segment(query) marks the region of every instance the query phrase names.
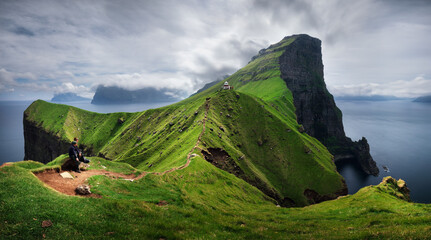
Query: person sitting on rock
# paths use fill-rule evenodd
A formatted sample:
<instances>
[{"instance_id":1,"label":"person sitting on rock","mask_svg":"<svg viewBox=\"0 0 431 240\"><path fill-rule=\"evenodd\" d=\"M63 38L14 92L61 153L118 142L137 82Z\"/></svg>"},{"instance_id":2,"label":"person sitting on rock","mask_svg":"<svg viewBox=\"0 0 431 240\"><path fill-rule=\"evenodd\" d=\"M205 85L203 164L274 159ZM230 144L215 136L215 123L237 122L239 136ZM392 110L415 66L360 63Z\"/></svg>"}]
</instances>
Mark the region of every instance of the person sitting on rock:
<instances>
[{"instance_id":1,"label":"person sitting on rock","mask_svg":"<svg viewBox=\"0 0 431 240\"><path fill-rule=\"evenodd\" d=\"M89 163L90 161L90 160L84 157L81 148L80 150L77 144L76 147L76 151L78 152L79 160L80 161L85 163ZM74 140L78 145L79 140L76 136L74 139Z\"/></svg>"},{"instance_id":2,"label":"person sitting on rock","mask_svg":"<svg viewBox=\"0 0 431 240\"><path fill-rule=\"evenodd\" d=\"M79 152L77 150L77 143L76 141L72 141L71 146L69 148L69 156L74 163L73 167L75 172L76 172L80 173L79 164L80 166L79 156Z\"/></svg>"}]
</instances>

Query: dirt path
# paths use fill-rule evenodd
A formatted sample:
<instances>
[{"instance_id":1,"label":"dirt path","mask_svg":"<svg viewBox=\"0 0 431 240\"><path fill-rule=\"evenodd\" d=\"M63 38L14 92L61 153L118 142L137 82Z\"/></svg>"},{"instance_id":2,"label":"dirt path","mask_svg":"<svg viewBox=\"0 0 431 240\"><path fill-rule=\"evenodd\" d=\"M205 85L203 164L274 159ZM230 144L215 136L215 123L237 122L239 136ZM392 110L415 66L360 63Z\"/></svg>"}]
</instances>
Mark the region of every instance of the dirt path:
<instances>
[{"instance_id":1,"label":"dirt path","mask_svg":"<svg viewBox=\"0 0 431 240\"><path fill-rule=\"evenodd\" d=\"M50 187L62 193L69 195L76 195L75 191L76 187L80 185L85 183L89 177L97 175L103 175L115 178L133 179L135 175L127 175L119 173L110 172L105 170L94 170L82 171L81 173L69 172L75 178L73 179L64 178L59 174L66 171L57 172L56 170L49 170L33 174L36 176L36 177ZM88 196L92 197L98 197L94 194Z\"/></svg>"},{"instance_id":2,"label":"dirt path","mask_svg":"<svg viewBox=\"0 0 431 240\"><path fill-rule=\"evenodd\" d=\"M61 193L69 195L77 195L75 192L76 187L87 182L87 179L93 176L98 175L103 175L108 176L114 178L120 178L127 179L132 181L140 179L148 174L162 175L179 170L183 169L189 166L193 153L200 143L206 128L206 124L209 108L209 99L207 99L205 103L205 115L203 121L203 128L194 147L190 151L187 156L187 162L183 166L177 167L167 170L163 172L142 172L139 176L116 173L104 170L94 170L82 171L81 173L69 172L75 177L72 179L61 178L60 173L65 172L63 171L58 172L55 170L49 170L37 173L33 173L36 177L50 187ZM95 194L91 194L87 197L101 197Z\"/></svg>"}]
</instances>

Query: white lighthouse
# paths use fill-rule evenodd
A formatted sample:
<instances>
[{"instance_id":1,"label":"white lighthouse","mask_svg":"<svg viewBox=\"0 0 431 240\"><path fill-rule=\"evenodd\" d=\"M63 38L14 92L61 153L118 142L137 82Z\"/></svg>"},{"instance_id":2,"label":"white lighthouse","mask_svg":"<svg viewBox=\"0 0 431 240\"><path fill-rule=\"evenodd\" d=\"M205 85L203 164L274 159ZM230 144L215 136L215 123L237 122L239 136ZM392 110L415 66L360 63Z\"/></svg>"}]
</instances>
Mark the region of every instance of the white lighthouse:
<instances>
[{"instance_id":1,"label":"white lighthouse","mask_svg":"<svg viewBox=\"0 0 431 240\"><path fill-rule=\"evenodd\" d=\"M231 88L231 87L226 80L223 86L223 89L226 90L232 89Z\"/></svg>"}]
</instances>

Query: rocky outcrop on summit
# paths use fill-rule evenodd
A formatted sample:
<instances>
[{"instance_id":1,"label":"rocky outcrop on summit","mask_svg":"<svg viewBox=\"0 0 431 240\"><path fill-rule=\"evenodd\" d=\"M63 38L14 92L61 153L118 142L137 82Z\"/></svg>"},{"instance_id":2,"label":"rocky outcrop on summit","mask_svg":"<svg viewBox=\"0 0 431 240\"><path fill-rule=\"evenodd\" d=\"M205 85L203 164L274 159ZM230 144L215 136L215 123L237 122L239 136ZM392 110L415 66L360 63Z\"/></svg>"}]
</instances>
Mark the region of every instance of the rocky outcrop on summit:
<instances>
[{"instance_id":1,"label":"rocky outcrop on summit","mask_svg":"<svg viewBox=\"0 0 431 240\"><path fill-rule=\"evenodd\" d=\"M336 160L348 159L358 161L363 169L367 174L378 175L379 170L369 152L369 145L365 138L356 142L345 136L342 120L342 114L336 105L333 96L328 92L324 79L321 49L321 40L305 35L295 35L282 39L296 38L285 50L279 59L281 78L285 81L293 96L296 109L297 121L304 126L306 133L316 138L324 144L334 156Z\"/></svg>"},{"instance_id":2,"label":"rocky outcrop on summit","mask_svg":"<svg viewBox=\"0 0 431 240\"><path fill-rule=\"evenodd\" d=\"M406 182L405 181L401 179L397 180L390 176L388 176L383 178L382 182L377 186L381 191L386 192L400 199L407 201L411 201L410 194L410 190L407 186Z\"/></svg>"}]
</instances>

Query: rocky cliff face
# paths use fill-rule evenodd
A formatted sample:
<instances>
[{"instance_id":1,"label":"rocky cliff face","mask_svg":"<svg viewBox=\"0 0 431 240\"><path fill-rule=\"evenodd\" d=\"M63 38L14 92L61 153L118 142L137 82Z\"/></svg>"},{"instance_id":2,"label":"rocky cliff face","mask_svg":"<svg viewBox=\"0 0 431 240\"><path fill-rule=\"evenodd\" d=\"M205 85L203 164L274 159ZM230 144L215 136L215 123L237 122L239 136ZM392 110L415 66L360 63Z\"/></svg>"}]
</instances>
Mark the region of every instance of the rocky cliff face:
<instances>
[{"instance_id":1,"label":"rocky cliff face","mask_svg":"<svg viewBox=\"0 0 431 240\"><path fill-rule=\"evenodd\" d=\"M25 150L25 155L24 160L32 160L44 163L47 163L53 160L62 154L67 153L70 143L55 136L47 132L41 127L36 123L28 120L26 115L24 112L23 124L24 128Z\"/></svg>"},{"instance_id":2,"label":"rocky cliff face","mask_svg":"<svg viewBox=\"0 0 431 240\"><path fill-rule=\"evenodd\" d=\"M298 123L303 125L307 133L321 141L329 150L334 156L336 161L344 159L348 159L358 161L366 173L374 175L378 175L379 171L374 161L369 152L369 146L365 138L356 142L345 136L342 120L342 114L336 105L332 95L328 92L323 76L323 67L321 49L321 40L305 35L295 35L284 39L293 37L297 39L289 45L279 59L280 69L282 78L286 83L293 95Z\"/></svg>"}]
</instances>

